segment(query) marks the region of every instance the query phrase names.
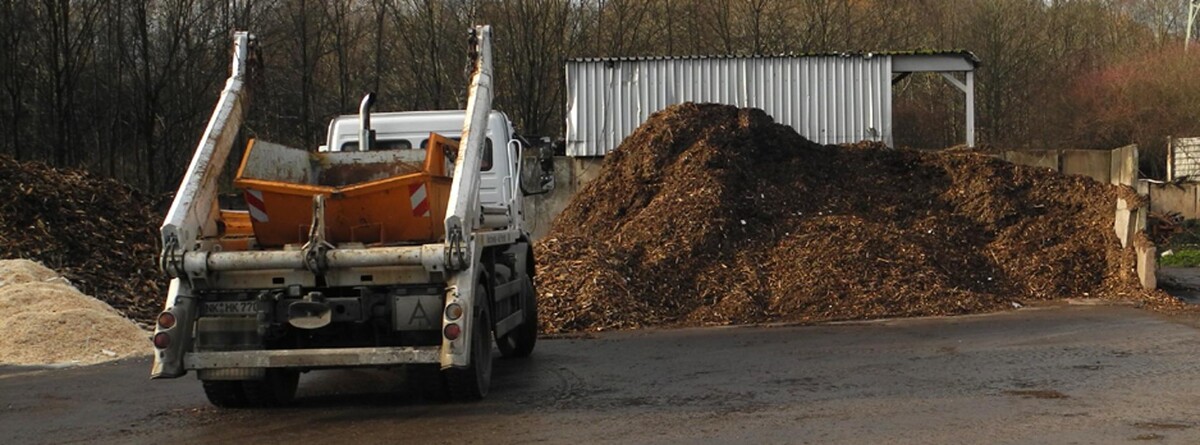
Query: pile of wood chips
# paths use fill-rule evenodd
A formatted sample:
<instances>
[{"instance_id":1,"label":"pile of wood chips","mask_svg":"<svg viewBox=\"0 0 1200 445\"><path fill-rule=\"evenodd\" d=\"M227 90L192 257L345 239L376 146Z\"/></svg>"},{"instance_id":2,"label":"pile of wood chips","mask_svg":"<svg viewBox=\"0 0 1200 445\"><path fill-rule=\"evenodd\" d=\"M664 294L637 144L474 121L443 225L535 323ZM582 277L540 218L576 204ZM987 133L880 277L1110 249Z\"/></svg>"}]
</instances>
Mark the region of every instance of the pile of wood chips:
<instances>
[{"instance_id":1,"label":"pile of wood chips","mask_svg":"<svg viewBox=\"0 0 1200 445\"><path fill-rule=\"evenodd\" d=\"M555 222L550 234L537 244L539 306L544 330L551 333L640 327L818 321L974 313L1014 307L1028 301L1088 297L1132 300L1172 308L1177 302L1160 292L1145 292L1137 286L1133 247L1122 248L1113 231L1116 197L1140 203L1133 190L1010 163L965 150L931 153L890 149L880 144L825 146L813 143L758 110L711 104L682 104L654 114L606 158L601 174L579 192Z\"/></svg>"},{"instance_id":2,"label":"pile of wood chips","mask_svg":"<svg viewBox=\"0 0 1200 445\"><path fill-rule=\"evenodd\" d=\"M106 303L83 294L55 272L30 260L0 260L0 364L11 365L92 364L121 358L151 354L152 350L149 334Z\"/></svg>"},{"instance_id":3,"label":"pile of wood chips","mask_svg":"<svg viewBox=\"0 0 1200 445\"><path fill-rule=\"evenodd\" d=\"M98 177L81 170L57 169L38 162L21 162L0 155L0 215L0 259L28 259L37 261L60 273L82 292L103 301L134 320L148 324L161 309L166 280L157 267L158 245L157 227L163 219L155 210L153 198L117 181Z\"/></svg>"}]
</instances>

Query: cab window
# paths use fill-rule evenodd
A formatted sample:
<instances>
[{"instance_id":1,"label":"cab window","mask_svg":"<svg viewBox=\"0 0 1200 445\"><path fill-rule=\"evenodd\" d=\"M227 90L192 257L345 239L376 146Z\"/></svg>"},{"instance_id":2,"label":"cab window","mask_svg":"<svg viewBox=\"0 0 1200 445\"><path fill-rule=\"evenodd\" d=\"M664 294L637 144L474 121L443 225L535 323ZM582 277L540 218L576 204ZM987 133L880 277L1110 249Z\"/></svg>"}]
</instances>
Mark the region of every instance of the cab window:
<instances>
[{"instance_id":1,"label":"cab window","mask_svg":"<svg viewBox=\"0 0 1200 445\"><path fill-rule=\"evenodd\" d=\"M480 171L490 171L493 166L493 146L491 138L486 138L481 163ZM427 138L420 142L420 149L426 149L430 140ZM447 138L457 142L461 141L461 137L454 137L452 138Z\"/></svg>"},{"instance_id":2,"label":"cab window","mask_svg":"<svg viewBox=\"0 0 1200 445\"><path fill-rule=\"evenodd\" d=\"M410 141L402 139L397 140L377 140L372 150L389 150L412 149L412 145ZM358 151L358 141L351 141L343 144L340 151ZM424 143L422 143L422 148L424 148Z\"/></svg>"}]
</instances>

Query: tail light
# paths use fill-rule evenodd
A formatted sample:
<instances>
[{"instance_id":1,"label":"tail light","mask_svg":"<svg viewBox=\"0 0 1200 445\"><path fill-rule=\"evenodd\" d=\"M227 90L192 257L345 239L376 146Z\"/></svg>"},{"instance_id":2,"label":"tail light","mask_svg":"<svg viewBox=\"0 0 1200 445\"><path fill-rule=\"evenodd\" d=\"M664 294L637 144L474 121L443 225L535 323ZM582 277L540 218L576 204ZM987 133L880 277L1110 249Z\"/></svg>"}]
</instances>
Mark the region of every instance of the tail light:
<instances>
[{"instance_id":1,"label":"tail light","mask_svg":"<svg viewBox=\"0 0 1200 445\"><path fill-rule=\"evenodd\" d=\"M461 334L461 328L456 324L452 323L447 325L444 329L444 335L446 339L452 341L458 339Z\"/></svg>"},{"instance_id":2,"label":"tail light","mask_svg":"<svg viewBox=\"0 0 1200 445\"><path fill-rule=\"evenodd\" d=\"M157 319L157 324L163 329L170 329L175 326L176 322L176 318L173 313L169 312L162 312Z\"/></svg>"},{"instance_id":3,"label":"tail light","mask_svg":"<svg viewBox=\"0 0 1200 445\"><path fill-rule=\"evenodd\" d=\"M153 338L153 343L156 348L161 349L165 349L169 347L171 342L170 336L164 332L158 332Z\"/></svg>"},{"instance_id":4,"label":"tail light","mask_svg":"<svg viewBox=\"0 0 1200 445\"><path fill-rule=\"evenodd\" d=\"M463 311L462 306L457 303L452 303L446 306L445 315L448 320L452 321L456 321L463 315Z\"/></svg>"}]
</instances>

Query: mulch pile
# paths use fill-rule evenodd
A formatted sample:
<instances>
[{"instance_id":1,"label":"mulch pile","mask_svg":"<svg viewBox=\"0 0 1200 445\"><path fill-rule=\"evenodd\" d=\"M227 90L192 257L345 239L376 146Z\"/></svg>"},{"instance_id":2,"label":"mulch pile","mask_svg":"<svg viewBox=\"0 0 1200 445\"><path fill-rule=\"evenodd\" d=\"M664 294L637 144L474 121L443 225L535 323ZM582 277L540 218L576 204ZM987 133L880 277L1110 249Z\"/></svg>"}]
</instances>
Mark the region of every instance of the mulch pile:
<instances>
[{"instance_id":1,"label":"mulch pile","mask_svg":"<svg viewBox=\"0 0 1200 445\"><path fill-rule=\"evenodd\" d=\"M36 162L20 162L8 157L0 156L0 221L0 259L28 259L37 261L60 273L81 291L106 303L134 320L149 322L160 310L166 280L157 268L158 246L157 224L163 219L155 210L153 198L117 181L94 176L82 170L58 169Z\"/></svg>"},{"instance_id":2,"label":"mulch pile","mask_svg":"<svg viewBox=\"0 0 1200 445\"><path fill-rule=\"evenodd\" d=\"M818 321L972 313L1010 308L1027 301L1087 297L1133 300L1157 306L1176 305L1166 294L1140 290L1134 269L1134 248L1122 249L1112 229L1117 196L1139 203L1134 191L1086 179L1013 164L963 150L932 153L890 149L877 143L826 147L809 141L759 110L709 104L683 104L656 113L606 158L601 174L577 194L539 245L539 307L546 332L617 329L661 325L696 325Z\"/></svg>"}]
</instances>

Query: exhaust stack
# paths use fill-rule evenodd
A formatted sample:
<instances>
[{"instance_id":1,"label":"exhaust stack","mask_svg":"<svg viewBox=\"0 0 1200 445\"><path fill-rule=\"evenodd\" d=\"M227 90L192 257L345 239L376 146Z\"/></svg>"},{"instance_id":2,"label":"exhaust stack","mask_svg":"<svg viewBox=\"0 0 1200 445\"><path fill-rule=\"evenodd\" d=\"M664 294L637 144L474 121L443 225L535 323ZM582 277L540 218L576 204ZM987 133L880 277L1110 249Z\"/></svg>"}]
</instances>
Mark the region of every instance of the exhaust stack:
<instances>
[{"instance_id":1,"label":"exhaust stack","mask_svg":"<svg viewBox=\"0 0 1200 445\"><path fill-rule=\"evenodd\" d=\"M360 104L359 112L360 120L360 129L358 151L369 151L373 148L375 141L375 132L370 125L370 110L374 103L375 99L373 93L368 93L363 98Z\"/></svg>"}]
</instances>

